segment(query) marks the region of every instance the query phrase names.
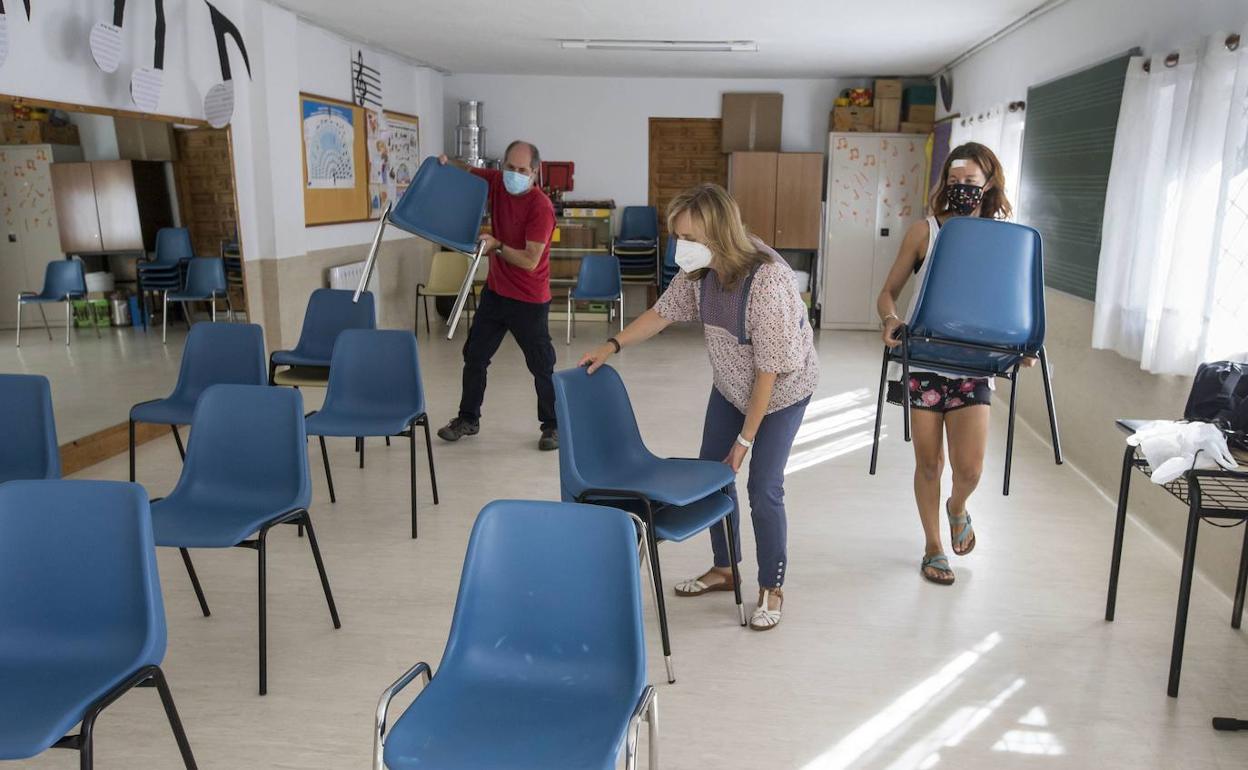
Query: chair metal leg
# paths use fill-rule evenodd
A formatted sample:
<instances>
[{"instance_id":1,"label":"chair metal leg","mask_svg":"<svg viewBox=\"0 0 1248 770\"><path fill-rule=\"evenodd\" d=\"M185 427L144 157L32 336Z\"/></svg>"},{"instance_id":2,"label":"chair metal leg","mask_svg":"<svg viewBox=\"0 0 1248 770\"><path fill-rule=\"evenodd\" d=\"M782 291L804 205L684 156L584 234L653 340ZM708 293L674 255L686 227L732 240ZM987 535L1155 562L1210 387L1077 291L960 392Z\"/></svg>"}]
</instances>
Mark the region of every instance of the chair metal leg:
<instances>
[{"instance_id":1,"label":"chair metal leg","mask_svg":"<svg viewBox=\"0 0 1248 770\"><path fill-rule=\"evenodd\" d=\"M177 742L184 766L188 770L197 770L196 764L166 681L158 666L148 666L141 669L91 705L83 717L79 733L59 740L52 746L60 748L72 748L79 751L79 766L81 770L91 770L93 766L93 739L95 722L102 711L134 687L156 687Z\"/></svg>"},{"instance_id":2,"label":"chair metal leg","mask_svg":"<svg viewBox=\"0 0 1248 770\"><path fill-rule=\"evenodd\" d=\"M216 323L216 299L215 294L210 296L209 300L210 306L210 318L212 323Z\"/></svg>"},{"instance_id":3,"label":"chair metal leg","mask_svg":"<svg viewBox=\"0 0 1248 770\"><path fill-rule=\"evenodd\" d=\"M325 438L324 436L318 436L327 482L331 503L336 503L336 497L332 479L332 474L328 457Z\"/></svg>"},{"instance_id":4,"label":"chair metal leg","mask_svg":"<svg viewBox=\"0 0 1248 770\"><path fill-rule=\"evenodd\" d=\"M573 313L571 293L569 294L567 299L566 310L566 337L565 344L570 345L572 334L572 311Z\"/></svg>"},{"instance_id":5,"label":"chair metal leg","mask_svg":"<svg viewBox=\"0 0 1248 770\"><path fill-rule=\"evenodd\" d=\"M266 575L266 539L268 528L261 529L256 542L256 546L258 557L258 635L259 657L259 695L267 695L267 598Z\"/></svg>"},{"instance_id":6,"label":"chair metal leg","mask_svg":"<svg viewBox=\"0 0 1248 770\"><path fill-rule=\"evenodd\" d=\"M747 625L745 610L741 594L741 583L739 571L738 558L734 535L735 531L729 515L720 520L722 524L727 543L732 573L734 596L738 612L740 623L743 627Z\"/></svg>"},{"instance_id":7,"label":"chair metal leg","mask_svg":"<svg viewBox=\"0 0 1248 770\"><path fill-rule=\"evenodd\" d=\"M97 333L97 339L102 337L97 313L95 305L87 298L87 305L90 311L92 325Z\"/></svg>"},{"instance_id":8,"label":"chair metal leg","mask_svg":"<svg viewBox=\"0 0 1248 770\"><path fill-rule=\"evenodd\" d=\"M619 300L619 330L621 333L624 329L624 298L622 293Z\"/></svg>"},{"instance_id":9,"label":"chair metal leg","mask_svg":"<svg viewBox=\"0 0 1248 770\"><path fill-rule=\"evenodd\" d=\"M1014 440L1016 416L1017 395L1019 387L1019 368L1016 364L1010 377L1011 383L1011 391L1007 432L1007 440L1005 456L1003 490L1003 495L1009 496L1012 462L1012 452Z\"/></svg>"},{"instance_id":10,"label":"chair metal leg","mask_svg":"<svg viewBox=\"0 0 1248 770\"><path fill-rule=\"evenodd\" d=\"M417 420L423 425L433 494L433 500L435 505L439 505L439 500L437 482L431 438L431 430L427 413Z\"/></svg>"},{"instance_id":11,"label":"chair metal leg","mask_svg":"<svg viewBox=\"0 0 1248 770\"><path fill-rule=\"evenodd\" d=\"M332 593L309 513L305 511L302 518L302 522L306 529L310 546L318 572L319 578L323 588L334 628L340 630L341 624Z\"/></svg>"},{"instance_id":12,"label":"chair metal leg","mask_svg":"<svg viewBox=\"0 0 1248 770\"><path fill-rule=\"evenodd\" d=\"M1245 594L1245 589L1248 585L1248 525L1246 525L1237 580L1231 627L1238 630L1241 626Z\"/></svg>"},{"instance_id":13,"label":"chair metal leg","mask_svg":"<svg viewBox=\"0 0 1248 770\"><path fill-rule=\"evenodd\" d=\"M391 438L390 436L386 436L384 437L385 441L385 445L388 447L392 446L391 445Z\"/></svg>"},{"instance_id":14,"label":"chair metal leg","mask_svg":"<svg viewBox=\"0 0 1248 770\"><path fill-rule=\"evenodd\" d=\"M1197 476L1189 474L1190 509L1185 543L1177 608L1167 693L1171 697L1177 697L1178 692L1185 638L1185 633L1196 554L1197 539L1200 521L1201 497Z\"/></svg>"},{"instance_id":15,"label":"chair metal leg","mask_svg":"<svg viewBox=\"0 0 1248 770\"><path fill-rule=\"evenodd\" d=\"M186 455L185 449L176 425L170 425L180 457L184 463Z\"/></svg>"},{"instance_id":16,"label":"chair metal leg","mask_svg":"<svg viewBox=\"0 0 1248 770\"><path fill-rule=\"evenodd\" d=\"M232 323L235 321L235 312L232 306L232 301L229 293L227 289L225 297L227 308L229 322Z\"/></svg>"},{"instance_id":17,"label":"chair metal leg","mask_svg":"<svg viewBox=\"0 0 1248 770\"><path fill-rule=\"evenodd\" d=\"M21 325L23 304L19 299L17 306L17 310L16 319L17 323L16 334L15 347L20 348Z\"/></svg>"},{"instance_id":18,"label":"chair metal leg","mask_svg":"<svg viewBox=\"0 0 1248 770\"><path fill-rule=\"evenodd\" d=\"M909 352L909 330L903 325L902 330L902 382L903 434L904 441L908 443L911 441L911 415L910 400L908 396L908 391L910 379Z\"/></svg>"},{"instance_id":19,"label":"chair metal leg","mask_svg":"<svg viewBox=\"0 0 1248 770\"><path fill-rule=\"evenodd\" d=\"M42 303L38 303L36 306L38 307L49 341L53 341L53 336L50 330L50 326ZM70 306L68 302L66 303L67 315L67 323L70 316Z\"/></svg>"},{"instance_id":20,"label":"chair metal leg","mask_svg":"<svg viewBox=\"0 0 1248 770\"><path fill-rule=\"evenodd\" d=\"M656 599L658 606L662 647L668 678L669 685L676 682L674 670L661 574L661 570L658 557L658 543L654 528L654 519L650 500L645 500L644 504L647 540Z\"/></svg>"},{"instance_id":21,"label":"chair metal leg","mask_svg":"<svg viewBox=\"0 0 1248 770\"><path fill-rule=\"evenodd\" d=\"M166 291L162 293L162 344L166 344L167 340L168 292Z\"/></svg>"},{"instance_id":22,"label":"chair metal leg","mask_svg":"<svg viewBox=\"0 0 1248 770\"><path fill-rule=\"evenodd\" d=\"M651 699L647 718L648 728L648 770L658 770L659 766L659 748L657 695Z\"/></svg>"},{"instance_id":23,"label":"chair metal leg","mask_svg":"<svg viewBox=\"0 0 1248 770\"><path fill-rule=\"evenodd\" d=\"M359 455L359 468L363 469L365 464L364 457L364 449L365 441L363 437L358 437Z\"/></svg>"},{"instance_id":24,"label":"chair metal leg","mask_svg":"<svg viewBox=\"0 0 1248 770\"><path fill-rule=\"evenodd\" d=\"M136 479L135 448L135 424L132 419L128 421L129 474L129 481L133 483Z\"/></svg>"},{"instance_id":25,"label":"chair metal leg","mask_svg":"<svg viewBox=\"0 0 1248 770\"><path fill-rule=\"evenodd\" d=\"M182 559L186 568L202 612L204 617L209 617L211 614L191 559L187 548L179 548Z\"/></svg>"},{"instance_id":26,"label":"chair metal leg","mask_svg":"<svg viewBox=\"0 0 1248 770\"><path fill-rule=\"evenodd\" d=\"M427 335L431 335L431 321L430 323L428 296L423 294L422 299L423 309L426 322L426 329Z\"/></svg>"},{"instance_id":27,"label":"chair metal leg","mask_svg":"<svg viewBox=\"0 0 1248 770\"><path fill-rule=\"evenodd\" d=\"M1125 532L1125 524L1131 476L1136 450L1134 446L1128 446L1125 450L1120 482L1113 546L1107 596L1105 618L1108 622L1114 620L1121 556Z\"/></svg>"},{"instance_id":28,"label":"chair metal leg","mask_svg":"<svg viewBox=\"0 0 1248 770\"><path fill-rule=\"evenodd\" d=\"M197 765L175 705L172 695L162 671L159 667L153 667L154 671L152 676L172 731L178 746L186 770L197 770Z\"/></svg>"},{"instance_id":29,"label":"chair metal leg","mask_svg":"<svg viewBox=\"0 0 1248 770\"><path fill-rule=\"evenodd\" d=\"M409 444L409 457L411 520L411 539L417 539L417 497L416 474L416 441L415 422L413 421L408 430Z\"/></svg>"},{"instance_id":30,"label":"chair metal leg","mask_svg":"<svg viewBox=\"0 0 1248 770\"><path fill-rule=\"evenodd\" d=\"M67 300L65 304L66 306L66 345L69 346L71 341L72 315L72 309L71 302ZM47 324L46 315L44 316L45 328ZM50 327L48 328L49 338L51 339ZM42 305L41 308L42 313Z\"/></svg>"},{"instance_id":31,"label":"chair metal leg","mask_svg":"<svg viewBox=\"0 0 1248 770\"><path fill-rule=\"evenodd\" d=\"M1051 378L1045 349L1042 345L1038 352L1038 356L1040 360L1044 382L1047 408L1056 464L1063 464L1060 436L1056 416L1055 405L1052 392Z\"/></svg>"},{"instance_id":32,"label":"chair metal leg","mask_svg":"<svg viewBox=\"0 0 1248 770\"><path fill-rule=\"evenodd\" d=\"M887 384L887 371L889 360L889 349L885 346L883 356L877 400L877 409L874 424L873 442L869 468L869 474L873 476L876 472L883 411ZM903 400L908 398L907 382L903 380L901 387Z\"/></svg>"}]
</instances>

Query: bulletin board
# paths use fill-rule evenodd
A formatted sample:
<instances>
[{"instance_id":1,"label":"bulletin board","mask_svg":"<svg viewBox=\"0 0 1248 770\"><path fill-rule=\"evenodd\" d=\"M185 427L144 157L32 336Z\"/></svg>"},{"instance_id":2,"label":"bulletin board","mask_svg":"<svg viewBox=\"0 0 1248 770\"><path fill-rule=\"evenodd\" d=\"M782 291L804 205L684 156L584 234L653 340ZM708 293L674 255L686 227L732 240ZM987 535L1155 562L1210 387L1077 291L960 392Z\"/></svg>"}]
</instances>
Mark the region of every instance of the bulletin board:
<instances>
[{"instance_id":1,"label":"bulletin board","mask_svg":"<svg viewBox=\"0 0 1248 770\"><path fill-rule=\"evenodd\" d=\"M365 112L361 107L333 99L300 93L300 110L302 142L305 224L314 225L360 221L368 219L368 172L366 160L366 135Z\"/></svg>"},{"instance_id":2,"label":"bulletin board","mask_svg":"<svg viewBox=\"0 0 1248 770\"><path fill-rule=\"evenodd\" d=\"M378 219L389 202L397 203L407 188L420 164L419 120L417 116L390 111L378 112L369 110L366 114L367 134L369 219Z\"/></svg>"}]
</instances>

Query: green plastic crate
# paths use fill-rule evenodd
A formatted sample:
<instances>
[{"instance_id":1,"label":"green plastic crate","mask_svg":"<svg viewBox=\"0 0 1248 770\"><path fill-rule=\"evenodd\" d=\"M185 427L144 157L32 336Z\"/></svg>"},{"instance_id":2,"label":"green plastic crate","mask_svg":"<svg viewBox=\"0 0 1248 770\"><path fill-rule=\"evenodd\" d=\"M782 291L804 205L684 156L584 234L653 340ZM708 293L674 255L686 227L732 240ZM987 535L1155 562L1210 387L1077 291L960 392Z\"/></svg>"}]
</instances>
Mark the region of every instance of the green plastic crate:
<instances>
[{"instance_id":1,"label":"green plastic crate","mask_svg":"<svg viewBox=\"0 0 1248 770\"><path fill-rule=\"evenodd\" d=\"M90 328L94 326L107 327L111 325L110 309L108 301L104 299L95 299L91 300L76 300L72 301L74 326L78 328ZM94 309L94 319L92 315L92 305Z\"/></svg>"}]
</instances>

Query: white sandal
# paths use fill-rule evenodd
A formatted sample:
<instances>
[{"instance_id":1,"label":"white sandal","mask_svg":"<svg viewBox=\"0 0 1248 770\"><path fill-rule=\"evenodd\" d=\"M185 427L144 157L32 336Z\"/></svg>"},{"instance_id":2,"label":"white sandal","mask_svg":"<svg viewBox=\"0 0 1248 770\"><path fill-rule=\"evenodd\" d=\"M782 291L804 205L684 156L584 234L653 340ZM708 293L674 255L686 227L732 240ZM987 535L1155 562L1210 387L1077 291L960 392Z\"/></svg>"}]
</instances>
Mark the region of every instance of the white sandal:
<instances>
[{"instance_id":1,"label":"white sandal","mask_svg":"<svg viewBox=\"0 0 1248 770\"><path fill-rule=\"evenodd\" d=\"M677 584L674 590L677 597L694 597L712 592L733 591L733 582L732 577L728 576L718 583L708 584L700 578L712 574L709 572L698 578L688 579Z\"/></svg>"},{"instance_id":2,"label":"white sandal","mask_svg":"<svg viewBox=\"0 0 1248 770\"><path fill-rule=\"evenodd\" d=\"M780 622L783 603L783 593L777 593L777 589L762 589L759 606L754 611L751 617L749 625L752 630L763 631L775 628ZM781 607L775 610L769 610L769 598L773 593L780 599Z\"/></svg>"}]
</instances>

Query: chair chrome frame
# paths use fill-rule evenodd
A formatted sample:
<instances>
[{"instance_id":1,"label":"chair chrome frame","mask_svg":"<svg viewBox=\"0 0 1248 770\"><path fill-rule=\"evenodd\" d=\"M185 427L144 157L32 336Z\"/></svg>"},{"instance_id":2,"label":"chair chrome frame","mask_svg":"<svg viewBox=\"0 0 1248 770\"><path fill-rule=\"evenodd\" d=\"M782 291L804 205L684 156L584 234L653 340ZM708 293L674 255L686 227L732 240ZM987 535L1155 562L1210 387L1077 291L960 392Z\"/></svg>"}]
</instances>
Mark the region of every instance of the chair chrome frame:
<instances>
[{"instance_id":1,"label":"chair chrome frame","mask_svg":"<svg viewBox=\"0 0 1248 770\"><path fill-rule=\"evenodd\" d=\"M164 399L153 399L137 403L131 407L128 423L128 447L129 469L129 481L136 482L136 464L135 453L136 441L135 430L136 420L132 418L133 411L136 407L163 400ZM169 424L170 428L176 444L181 460L185 463L185 448L176 424Z\"/></svg>"},{"instance_id":2,"label":"chair chrome frame","mask_svg":"<svg viewBox=\"0 0 1248 770\"><path fill-rule=\"evenodd\" d=\"M209 301L211 308L211 321L216 323L216 300L221 293L214 291L206 300L174 300L180 302L183 316L189 330L191 323L189 312L186 306L188 301ZM162 295L162 344L167 344L167 330L168 298L169 290L163 290ZM234 312L228 288L223 293L226 304L230 322L234 321Z\"/></svg>"},{"instance_id":3,"label":"chair chrome frame","mask_svg":"<svg viewBox=\"0 0 1248 770\"><path fill-rule=\"evenodd\" d=\"M572 297L573 292L570 288L567 297L567 325L566 344L570 345L572 339L575 335L575 305L577 300ZM611 313L618 313L619 329L622 333L624 326L624 294L622 289L619 296L608 304L608 325L612 320ZM618 303L618 310L615 308Z\"/></svg>"},{"instance_id":4,"label":"chair chrome frame","mask_svg":"<svg viewBox=\"0 0 1248 770\"><path fill-rule=\"evenodd\" d=\"M25 291L18 293L17 304L16 332L15 347L20 348L20 342L22 322L22 310L25 304L23 298L40 296L39 292ZM72 301L76 299L85 299L86 295L79 296L75 295L66 295L64 300L66 315L66 346L71 345L72 315ZM39 309L45 330L51 342L53 338L42 302L35 303ZM102 337L99 327L95 306L88 301L88 307L92 315L93 325L97 334L97 338Z\"/></svg>"}]
</instances>

